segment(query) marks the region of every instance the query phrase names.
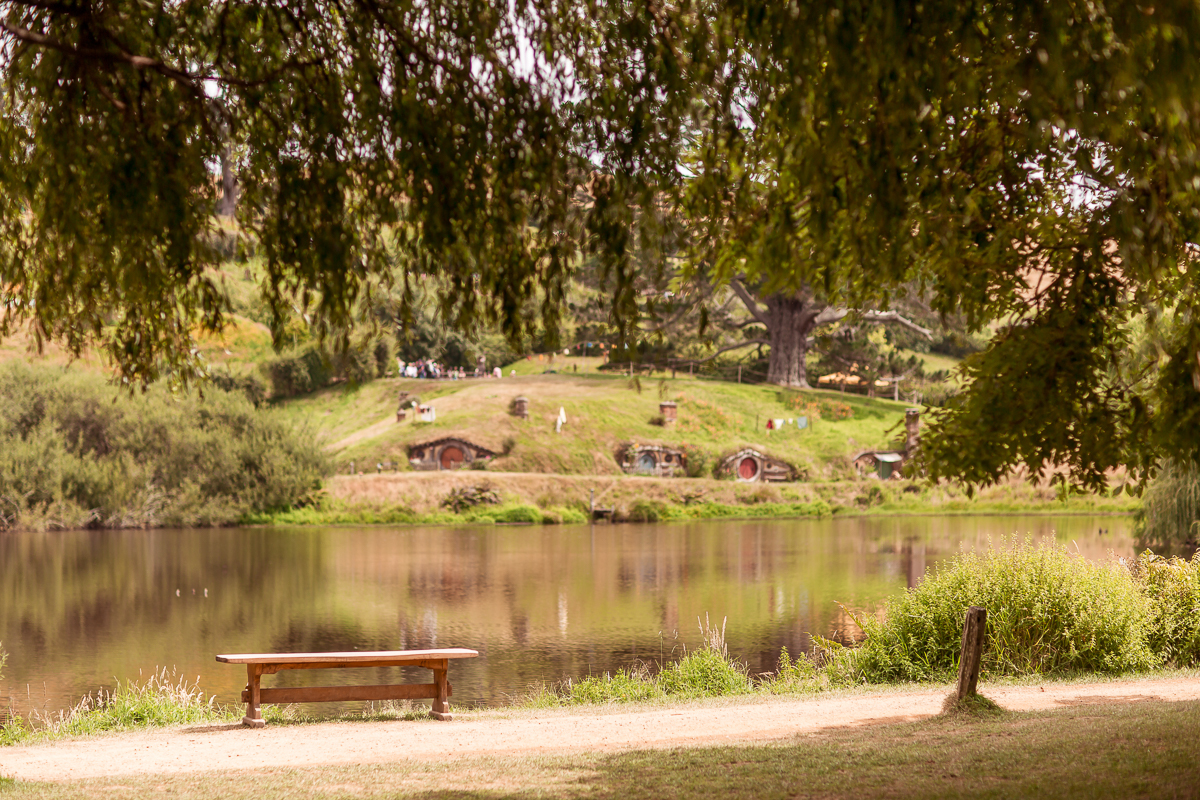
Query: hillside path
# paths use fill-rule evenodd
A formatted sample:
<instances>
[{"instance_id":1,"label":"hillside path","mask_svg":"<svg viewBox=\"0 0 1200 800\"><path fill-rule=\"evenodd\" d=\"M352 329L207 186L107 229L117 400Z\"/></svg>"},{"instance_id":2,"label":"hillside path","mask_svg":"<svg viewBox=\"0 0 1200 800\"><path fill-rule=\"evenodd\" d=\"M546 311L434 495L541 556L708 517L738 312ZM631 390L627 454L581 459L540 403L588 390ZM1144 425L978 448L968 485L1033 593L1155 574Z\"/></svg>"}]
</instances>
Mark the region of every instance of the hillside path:
<instances>
[{"instance_id":1,"label":"hillside path","mask_svg":"<svg viewBox=\"0 0 1200 800\"><path fill-rule=\"evenodd\" d=\"M828 728L914 721L938 714L948 690L928 691L806 699L756 699L743 703L695 704L626 710L610 707L579 713L572 709L514 713L488 712L460 714L454 722L338 722L275 726L255 731L236 725L181 727L0 749L0 775L33 781L65 781L135 774L169 774L207 771L445 759L457 757L544 754L775 741ZM1009 710L1018 711L1151 700L1173 701L1200 700L1200 678L1168 680L1123 681L1089 684L1048 684L1044 687L981 687L981 692Z\"/></svg>"}]
</instances>

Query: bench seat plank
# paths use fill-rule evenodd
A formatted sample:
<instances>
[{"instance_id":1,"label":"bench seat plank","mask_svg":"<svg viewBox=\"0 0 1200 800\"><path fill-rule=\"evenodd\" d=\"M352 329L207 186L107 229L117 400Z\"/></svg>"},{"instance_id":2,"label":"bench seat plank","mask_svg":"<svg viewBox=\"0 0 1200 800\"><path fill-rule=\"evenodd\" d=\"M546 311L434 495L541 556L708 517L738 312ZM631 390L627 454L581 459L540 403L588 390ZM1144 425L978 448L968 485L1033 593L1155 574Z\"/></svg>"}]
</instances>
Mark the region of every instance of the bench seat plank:
<instances>
[{"instance_id":1,"label":"bench seat plank","mask_svg":"<svg viewBox=\"0 0 1200 800\"><path fill-rule=\"evenodd\" d=\"M357 685L318 687L296 687L260 688L260 702L282 704L308 702L376 701L391 700L435 699L438 695L438 687L434 684L395 684L391 685ZM250 690L242 690L242 702L250 702Z\"/></svg>"},{"instance_id":2,"label":"bench seat plank","mask_svg":"<svg viewBox=\"0 0 1200 800\"><path fill-rule=\"evenodd\" d=\"M478 651L464 648L450 648L437 650L335 652L299 653L233 654L216 655L218 662L241 664L310 664L326 666L391 666L426 660L457 659L478 657Z\"/></svg>"}]
</instances>

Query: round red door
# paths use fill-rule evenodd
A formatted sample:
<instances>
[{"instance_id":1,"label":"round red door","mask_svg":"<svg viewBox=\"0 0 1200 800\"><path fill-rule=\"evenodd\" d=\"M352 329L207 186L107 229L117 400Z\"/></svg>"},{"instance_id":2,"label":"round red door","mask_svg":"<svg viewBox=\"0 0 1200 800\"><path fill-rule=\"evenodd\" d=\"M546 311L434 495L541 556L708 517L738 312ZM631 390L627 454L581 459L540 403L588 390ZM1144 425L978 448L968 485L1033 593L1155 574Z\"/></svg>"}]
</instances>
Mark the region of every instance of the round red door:
<instances>
[{"instance_id":1,"label":"round red door","mask_svg":"<svg viewBox=\"0 0 1200 800\"><path fill-rule=\"evenodd\" d=\"M459 467L465 459L463 451L456 446L451 445L443 449L440 456L441 469L454 469Z\"/></svg>"},{"instance_id":2,"label":"round red door","mask_svg":"<svg viewBox=\"0 0 1200 800\"><path fill-rule=\"evenodd\" d=\"M752 457L747 456L740 461L738 465L738 474L741 479L745 481L753 481L758 473L759 468L756 460Z\"/></svg>"}]
</instances>

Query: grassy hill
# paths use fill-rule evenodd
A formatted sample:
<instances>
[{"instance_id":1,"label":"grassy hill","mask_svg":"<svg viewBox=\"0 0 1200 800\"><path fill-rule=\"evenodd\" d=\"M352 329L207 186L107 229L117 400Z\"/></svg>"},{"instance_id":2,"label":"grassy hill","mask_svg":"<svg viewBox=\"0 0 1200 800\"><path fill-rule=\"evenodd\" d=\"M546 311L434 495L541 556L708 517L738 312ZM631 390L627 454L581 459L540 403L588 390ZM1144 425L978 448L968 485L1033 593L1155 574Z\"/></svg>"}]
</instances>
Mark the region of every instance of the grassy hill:
<instances>
[{"instance_id":1,"label":"grassy hill","mask_svg":"<svg viewBox=\"0 0 1200 800\"><path fill-rule=\"evenodd\" d=\"M829 391L808 391L799 396L804 409L789 405L776 387L725 383L664 374L632 381L624 376L596 372L598 360L558 356L555 362L521 361L505 370L505 377L456 381L382 379L357 387L338 386L280 403L277 408L297 425L314 425L341 472L348 471L351 460L362 466L390 460L407 469L407 446L448 436L460 436L503 454L488 467L500 471L608 475L620 473L615 454L622 443L684 445L713 461L742 447L752 447L793 464L812 481L851 477L850 458L860 450L893 446L900 430L906 404ZM404 390L436 408L436 422L395 421L398 394ZM772 433L765 429L767 418L792 418L807 413L812 426L804 431L792 426ZM678 422L669 428L654 424L661 398L678 402ZM525 421L508 413L512 399L520 395L529 398L530 418ZM557 434L554 423L561 407L566 413L567 425ZM550 367L558 373L536 374Z\"/></svg>"}]
</instances>

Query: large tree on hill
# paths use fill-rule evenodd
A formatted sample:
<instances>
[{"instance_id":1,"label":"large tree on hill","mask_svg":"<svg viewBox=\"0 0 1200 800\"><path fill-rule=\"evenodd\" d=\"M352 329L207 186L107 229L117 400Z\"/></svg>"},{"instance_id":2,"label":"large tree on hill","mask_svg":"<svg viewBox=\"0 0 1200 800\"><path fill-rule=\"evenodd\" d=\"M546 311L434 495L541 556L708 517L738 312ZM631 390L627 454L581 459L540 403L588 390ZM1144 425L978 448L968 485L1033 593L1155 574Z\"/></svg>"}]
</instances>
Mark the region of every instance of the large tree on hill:
<instances>
[{"instance_id":1,"label":"large tree on hill","mask_svg":"<svg viewBox=\"0 0 1200 800\"><path fill-rule=\"evenodd\" d=\"M552 326L564 276L582 250L612 279L615 323L626 325L635 306L632 221L656 218L634 212L679 203L710 278L752 284L761 297L792 297L810 288L833 307L887 311L894 293L915 280L927 290L936 311L1003 328L986 352L967 362L963 394L923 439L932 474L988 483L1016 466L1066 465L1070 481L1096 488L1115 464L1145 475L1162 455L1200 462L1200 271L1190 266L1189 243L1200 241L1200 24L1194 3L938 0L907 4L873 0L674 2L342 2L14 3L0 7L3 104L0 108L0 281L7 327L23 317L72 346L98 335L128 377L153 377L160 356L185 369L194 325L219 326L223 306L208 247L220 152L228 145L241 189L237 217L257 238L268 265L267 295L276 307L307 300L324 326L350 316L358 299L390 276L436 272L446 277L447 304L463 319L490 315L518 331L536 293ZM1156 306L1172 311L1175 322L1156 360L1133 374L1122 363L1130 320ZM571 202L594 170L589 203Z\"/></svg>"},{"instance_id":2,"label":"large tree on hill","mask_svg":"<svg viewBox=\"0 0 1200 800\"><path fill-rule=\"evenodd\" d=\"M892 323L904 326L926 338L931 337L931 331L911 321L897 311L857 310L832 305L824 301L807 285L796 291L757 295L748 289L740 278L736 276L730 279L730 287L750 314L748 322L763 325L767 338L749 340L724 347L720 352L756 344L769 344L769 350L767 382L787 387L810 388L807 376L806 357L820 329L848 319L869 323Z\"/></svg>"}]
</instances>

